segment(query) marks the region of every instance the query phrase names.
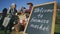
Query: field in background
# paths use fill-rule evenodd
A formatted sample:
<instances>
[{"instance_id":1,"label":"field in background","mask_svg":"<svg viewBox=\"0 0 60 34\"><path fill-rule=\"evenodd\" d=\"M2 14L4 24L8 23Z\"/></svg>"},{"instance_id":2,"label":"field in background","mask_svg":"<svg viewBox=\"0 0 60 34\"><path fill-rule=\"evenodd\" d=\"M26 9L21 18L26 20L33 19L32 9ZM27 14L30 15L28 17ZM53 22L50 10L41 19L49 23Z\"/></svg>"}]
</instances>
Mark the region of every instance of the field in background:
<instances>
[{"instance_id":1,"label":"field in background","mask_svg":"<svg viewBox=\"0 0 60 34\"><path fill-rule=\"evenodd\" d=\"M55 32L56 34L60 34L60 24L56 24L55 27Z\"/></svg>"}]
</instances>

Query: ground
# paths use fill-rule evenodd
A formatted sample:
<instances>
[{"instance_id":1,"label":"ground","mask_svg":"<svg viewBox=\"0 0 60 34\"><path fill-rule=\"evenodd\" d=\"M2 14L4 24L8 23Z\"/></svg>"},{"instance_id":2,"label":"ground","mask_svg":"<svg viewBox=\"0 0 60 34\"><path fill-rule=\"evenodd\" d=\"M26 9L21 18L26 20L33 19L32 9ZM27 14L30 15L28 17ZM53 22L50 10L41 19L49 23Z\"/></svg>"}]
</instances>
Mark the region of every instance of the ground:
<instances>
[{"instance_id":1,"label":"ground","mask_svg":"<svg viewBox=\"0 0 60 34\"><path fill-rule=\"evenodd\" d=\"M60 34L60 24L56 24L55 27L55 33L59 33Z\"/></svg>"},{"instance_id":2,"label":"ground","mask_svg":"<svg viewBox=\"0 0 60 34\"><path fill-rule=\"evenodd\" d=\"M60 24L56 24L55 27L55 34L60 34ZM2 30L0 30L0 34L4 34L4 31ZM8 29L7 34L9 34L9 30Z\"/></svg>"}]
</instances>

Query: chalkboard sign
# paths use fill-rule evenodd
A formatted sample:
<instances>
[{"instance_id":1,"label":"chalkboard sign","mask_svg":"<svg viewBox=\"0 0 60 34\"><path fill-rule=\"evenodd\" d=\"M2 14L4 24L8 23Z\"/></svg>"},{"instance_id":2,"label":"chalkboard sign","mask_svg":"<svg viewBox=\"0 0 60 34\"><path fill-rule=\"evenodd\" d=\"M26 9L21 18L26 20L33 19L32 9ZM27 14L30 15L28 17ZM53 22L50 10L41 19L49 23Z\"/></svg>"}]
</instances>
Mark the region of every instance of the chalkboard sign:
<instances>
[{"instance_id":1,"label":"chalkboard sign","mask_svg":"<svg viewBox=\"0 0 60 34\"><path fill-rule=\"evenodd\" d=\"M48 2L50 3L39 4L41 5L34 6L30 15L29 21L25 29L25 32L28 34L54 34L54 29L55 23L56 11L56 2Z\"/></svg>"}]
</instances>

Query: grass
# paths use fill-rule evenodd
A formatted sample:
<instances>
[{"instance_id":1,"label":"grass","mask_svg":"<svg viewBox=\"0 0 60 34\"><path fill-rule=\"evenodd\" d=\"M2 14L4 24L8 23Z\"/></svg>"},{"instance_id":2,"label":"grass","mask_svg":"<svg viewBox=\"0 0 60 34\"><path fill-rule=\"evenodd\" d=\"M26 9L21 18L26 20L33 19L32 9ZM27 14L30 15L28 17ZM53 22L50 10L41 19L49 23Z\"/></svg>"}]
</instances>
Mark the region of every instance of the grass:
<instances>
[{"instance_id":1,"label":"grass","mask_svg":"<svg viewBox=\"0 0 60 34\"><path fill-rule=\"evenodd\" d=\"M0 34L4 34L4 31L2 30L0 30ZM7 34L9 34L9 31L7 31Z\"/></svg>"},{"instance_id":2,"label":"grass","mask_svg":"<svg viewBox=\"0 0 60 34\"><path fill-rule=\"evenodd\" d=\"M59 33L60 34L60 24L56 24L55 27L55 34ZM2 30L0 30L0 34L4 34L4 31ZM7 30L7 34L9 34L9 30Z\"/></svg>"},{"instance_id":3,"label":"grass","mask_svg":"<svg viewBox=\"0 0 60 34\"><path fill-rule=\"evenodd\" d=\"M60 24L56 24L55 27L55 31L56 33L60 33Z\"/></svg>"},{"instance_id":4,"label":"grass","mask_svg":"<svg viewBox=\"0 0 60 34\"><path fill-rule=\"evenodd\" d=\"M5 33L1 30L0 29L0 34L4 34Z\"/></svg>"}]
</instances>

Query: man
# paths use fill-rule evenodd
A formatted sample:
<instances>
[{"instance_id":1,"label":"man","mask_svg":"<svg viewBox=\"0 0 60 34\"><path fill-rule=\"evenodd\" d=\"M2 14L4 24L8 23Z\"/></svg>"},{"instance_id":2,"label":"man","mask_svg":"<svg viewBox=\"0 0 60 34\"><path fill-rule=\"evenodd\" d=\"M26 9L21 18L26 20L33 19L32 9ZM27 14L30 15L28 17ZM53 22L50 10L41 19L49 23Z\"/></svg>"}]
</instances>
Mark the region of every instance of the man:
<instances>
[{"instance_id":1,"label":"man","mask_svg":"<svg viewBox=\"0 0 60 34\"><path fill-rule=\"evenodd\" d=\"M25 7L21 7L19 10L19 12L24 13L24 11L27 9Z\"/></svg>"},{"instance_id":2,"label":"man","mask_svg":"<svg viewBox=\"0 0 60 34\"><path fill-rule=\"evenodd\" d=\"M30 15L33 5L30 1L28 4L27 2L27 4L29 8L29 9L26 10L25 13L29 13Z\"/></svg>"},{"instance_id":3,"label":"man","mask_svg":"<svg viewBox=\"0 0 60 34\"><path fill-rule=\"evenodd\" d=\"M27 4L29 8L30 9L25 10L26 16L28 18L31 12L33 5L30 1L28 4L27 2Z\"/></svg>"}]
</instances>

